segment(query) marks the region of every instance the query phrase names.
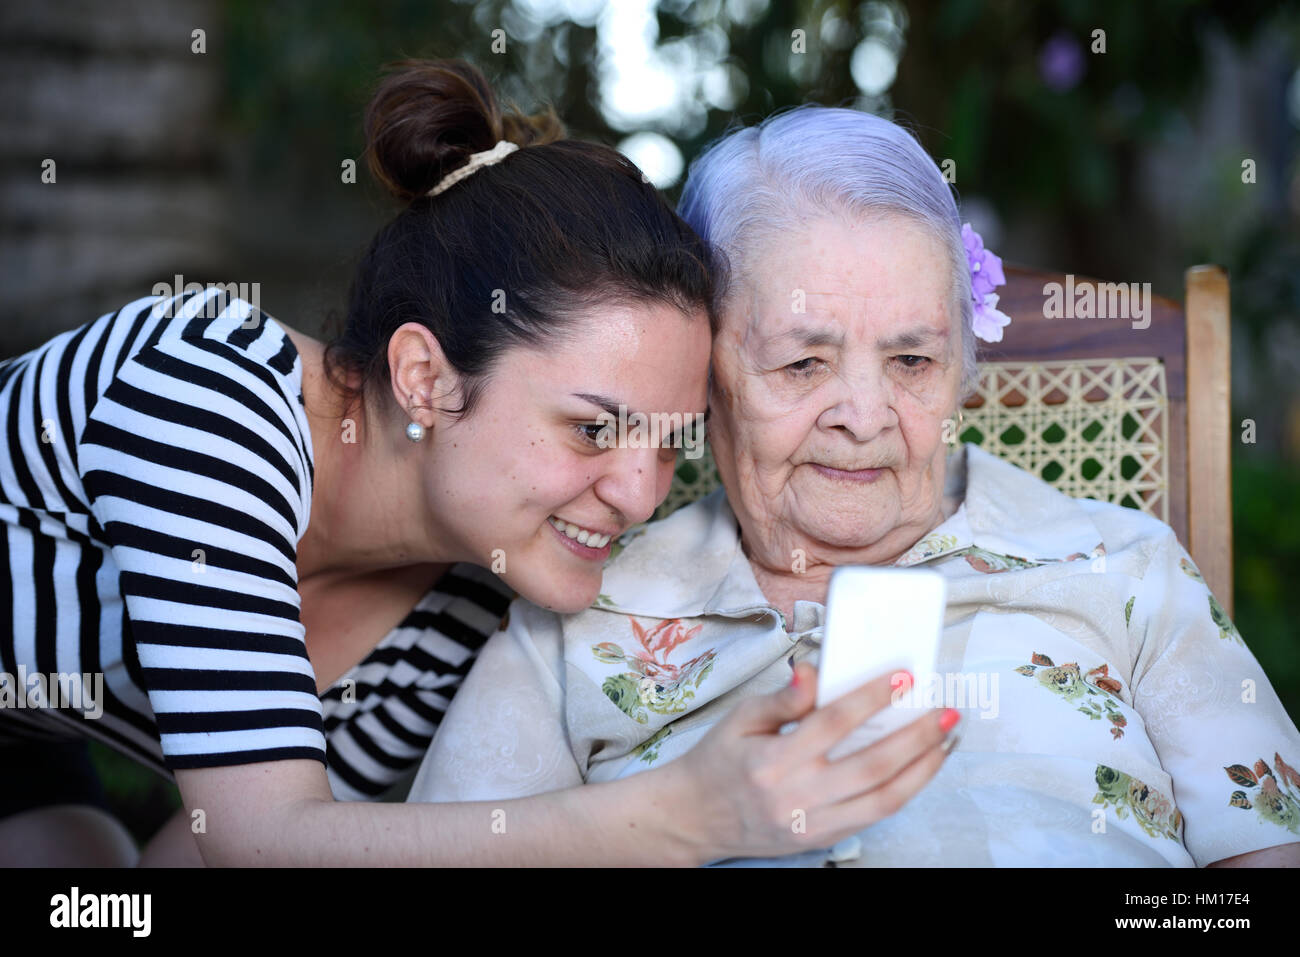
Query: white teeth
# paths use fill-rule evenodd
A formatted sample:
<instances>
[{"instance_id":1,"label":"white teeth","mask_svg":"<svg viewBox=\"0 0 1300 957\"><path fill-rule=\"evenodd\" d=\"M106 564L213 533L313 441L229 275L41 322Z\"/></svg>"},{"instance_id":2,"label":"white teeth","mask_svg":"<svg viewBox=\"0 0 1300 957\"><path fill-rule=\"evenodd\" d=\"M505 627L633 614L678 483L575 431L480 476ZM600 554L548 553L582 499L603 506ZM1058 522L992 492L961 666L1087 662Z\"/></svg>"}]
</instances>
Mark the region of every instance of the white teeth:
<instances>
[{"instance_id":1,"label":"white teeth","mask_svg":"<svg viewBox=\"0 0 1300 957\"><path fill-rule=\"evenodd\" d=\"M548 521L558 530L571 539L575 539L580 543L592 548L603 548L611 539L612 535L603 535L561 520L553 516L549 516Z\"/></svg>"}]
</instances>

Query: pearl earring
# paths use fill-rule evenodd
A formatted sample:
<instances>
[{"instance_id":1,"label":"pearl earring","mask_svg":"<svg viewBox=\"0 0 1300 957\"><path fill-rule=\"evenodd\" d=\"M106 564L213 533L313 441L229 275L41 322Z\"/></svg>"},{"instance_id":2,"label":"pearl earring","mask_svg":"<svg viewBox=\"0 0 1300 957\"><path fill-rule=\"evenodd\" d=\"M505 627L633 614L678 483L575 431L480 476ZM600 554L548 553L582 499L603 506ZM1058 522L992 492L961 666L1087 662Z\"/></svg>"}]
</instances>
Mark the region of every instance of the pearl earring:
<instances>
[{"instance_id":1,"label":"pearl earring","mask_svg":"<svg viewBox=\"0 0 1300 957\"><path fill-rule=\"evenodd\" d=\"M406 427L405 431L407 436L410 441L415 442L421 441L424 436L425 430L421 424L415 421L411 421ZM410 395L410 400L413 404L415 400L415 394Z\"/></svg>"}]
</instances>

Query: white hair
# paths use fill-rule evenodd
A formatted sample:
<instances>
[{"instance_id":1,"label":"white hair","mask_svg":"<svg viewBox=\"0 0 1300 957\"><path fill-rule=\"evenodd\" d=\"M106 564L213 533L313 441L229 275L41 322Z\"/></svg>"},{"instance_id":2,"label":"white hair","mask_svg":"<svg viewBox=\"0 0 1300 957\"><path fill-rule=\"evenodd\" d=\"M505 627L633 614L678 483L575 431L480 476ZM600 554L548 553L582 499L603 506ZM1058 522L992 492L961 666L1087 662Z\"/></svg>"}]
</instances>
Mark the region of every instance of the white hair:
<instances>
[{"instance_id":1,"label":"white hair","mask_svg":"<svg viewBox=\"0 0 1300 957\"><path fill-rule=\"evenodd\" d=\"M973 306L969 270L961 235L961 225L953 193L937 166L909 131L886 119L856 110L810 104L778 113L751 127L732 130L710 145L692 162L677 210L686 222L721 254L734 278L745 277L755 249L815 212L867 217L893 213L913 220L932 233L946 251L953 298L960 326L962 357L960 397L970 396L977 382L976 343L971 324ZM731 294L724 282L720 289L725 301Z\"/></svg>"}]
</instances>

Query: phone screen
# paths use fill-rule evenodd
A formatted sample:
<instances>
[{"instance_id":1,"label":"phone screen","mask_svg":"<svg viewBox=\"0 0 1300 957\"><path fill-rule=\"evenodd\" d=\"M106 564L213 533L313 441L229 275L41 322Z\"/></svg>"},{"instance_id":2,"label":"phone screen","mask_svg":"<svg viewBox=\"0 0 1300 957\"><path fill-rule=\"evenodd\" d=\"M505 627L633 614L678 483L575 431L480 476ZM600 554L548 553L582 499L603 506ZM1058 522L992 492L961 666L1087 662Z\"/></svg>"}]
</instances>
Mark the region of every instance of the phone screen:
<instances>
[{"instance_id":1,"label":"phone screen","mask_svg":"<svg viewBox=\"0 0 1300 957\"><path fill-rule=\"evenodd\" d=\"M894 696L893 706L874 716L869 723L877 738L920 717L925 698L922 692L935 672L946 601L946 581L940 573L923 569L878 568L871 566L842 566L833 572L828 592L826 618L819 664L818 708L878 676L908 670L916 680L910 690Z\"/></svg>"}]
</instances>

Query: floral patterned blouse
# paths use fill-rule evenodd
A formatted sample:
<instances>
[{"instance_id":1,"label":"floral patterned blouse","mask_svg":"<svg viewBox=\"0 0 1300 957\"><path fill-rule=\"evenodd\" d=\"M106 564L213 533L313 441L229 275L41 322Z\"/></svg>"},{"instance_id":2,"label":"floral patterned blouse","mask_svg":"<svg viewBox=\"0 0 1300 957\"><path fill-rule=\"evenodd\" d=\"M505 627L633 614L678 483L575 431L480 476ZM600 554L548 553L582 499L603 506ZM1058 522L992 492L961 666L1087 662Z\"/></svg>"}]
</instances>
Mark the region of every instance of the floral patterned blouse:
<instances>
[{"instance_id":1,"label":"floral patterned blouse","mask_svg":"<svg viewBox=\"0 0 1300 957\"><path fill-rule=\"evenodd\" d=\"M1255 658L1167 525L1132 509L1064 495L1040 479L969 444L949 457L949 491L963 498L961 506L895 564L935 568L948 578L948 604L931 702L959 708L961 740L933 780L899 812L861 832L850 855L823 848L783 858L718 863L817 866L832 860L859 866L1194 866L1300 839L1299 734ZM591 609L564 617L517 599L454 699L407 799L441 801L505 799L631 775L682 755L741 699L788 685L792 660L816 659L825 609L819 602L798 601L790 623L765 599L741 549L737 521L720 490L658 522L629 531L606 567L601 594Z\"/></svg>"}]
</instances>

